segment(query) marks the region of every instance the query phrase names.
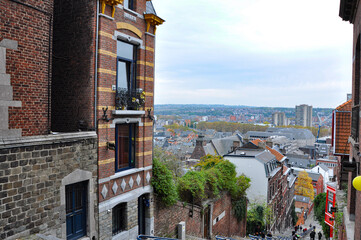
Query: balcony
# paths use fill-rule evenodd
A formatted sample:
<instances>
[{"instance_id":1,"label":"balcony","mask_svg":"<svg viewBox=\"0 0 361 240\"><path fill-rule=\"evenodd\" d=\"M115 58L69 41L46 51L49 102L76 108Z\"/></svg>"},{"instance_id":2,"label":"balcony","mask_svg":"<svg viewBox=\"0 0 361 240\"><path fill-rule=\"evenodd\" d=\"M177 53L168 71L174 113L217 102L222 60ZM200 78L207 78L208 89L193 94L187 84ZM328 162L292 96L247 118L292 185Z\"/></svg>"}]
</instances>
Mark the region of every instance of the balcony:
<instances>
[{"instance_id":1,"label":"balcony","mask_svg":"<svg viewBox=\"0 0 361 240\"><path fill-rule=\"evenodd\" d=\"M145 114L144 108L145 102L145 92L140 88L138 88L134 91L128 91L128 89L124 88L118 88L116 92L115 103L115 111L113 111L113 114L118 115L140 115Z\"/></svg>"},{"instance_id":2,"label":"balcony","mask_svg":"<svg viewBox=\"0 0 361 240\"><path fill-rule=\"evenodd\" d=\"M352 112L351 129L351 136L356 143L358 143L359 139L359 117L360 119L359 112L359 106L355 106L352 108Z\"/></svg>"}]
</instances>

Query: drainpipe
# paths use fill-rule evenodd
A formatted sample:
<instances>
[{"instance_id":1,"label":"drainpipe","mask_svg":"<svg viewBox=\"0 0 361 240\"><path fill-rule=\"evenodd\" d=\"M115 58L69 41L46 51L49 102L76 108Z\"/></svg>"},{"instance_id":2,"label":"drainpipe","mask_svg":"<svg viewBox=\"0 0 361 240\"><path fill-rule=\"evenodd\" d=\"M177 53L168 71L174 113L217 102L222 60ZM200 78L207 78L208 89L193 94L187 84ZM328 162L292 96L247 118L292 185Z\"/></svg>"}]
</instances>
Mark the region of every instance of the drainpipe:
<instances>
[{"instance_id":1,"label":"drainpipe","mask_svg":"<svg viewBox=\"0 0 361 240\"><path fill-rule=\"evenodd\" d=\"M96 31L95 50L95 64L94 75L95 73L94 80L94 129L97 133L97 81L98 79L97 74L98 54L98 42L99 22L99 0L96 0L97 4L96 5ZM98 186L98 190L97 195L98 196L100 191L99 186L99 176L97 173L96 179L97 184ZM98 221L98 235L97 237L99 240L100 236L100 230L99 232L100 226L100 221ZM99 156L99 149L97 146L97 155ZM99 218L99 211L98 213L97 212ZM97 167L99 167L99 166L97 163ZM97 170L98 173L99 168ZM99 198L97 197L98 199L99 202Z\"/></svg>"},{"instance_id":2,"label":"drainpipe","mask_svg":"<svg viewBox=\"0 0 361 240\"><path fill-rule=\"evenodd\" d=\"M96 0L97 3L96 8L97 13L96 14L96 31L95 50L95 67L94 72L95 76L94 77L94 130L97 131L97 86L98 78L97 74L98 56L98 44L99 36L98 38L99 32L99 0Z\"/></svg>"}]
</instances>

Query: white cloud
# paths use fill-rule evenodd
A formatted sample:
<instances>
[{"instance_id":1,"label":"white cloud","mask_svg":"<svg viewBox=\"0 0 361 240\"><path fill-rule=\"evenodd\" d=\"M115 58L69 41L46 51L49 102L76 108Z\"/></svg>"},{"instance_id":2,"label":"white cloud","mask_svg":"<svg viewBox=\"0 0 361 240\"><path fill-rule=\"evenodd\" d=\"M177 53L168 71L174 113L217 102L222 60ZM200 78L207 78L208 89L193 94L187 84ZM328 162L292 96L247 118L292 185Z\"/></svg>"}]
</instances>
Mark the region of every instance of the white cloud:
<instances>
[{"instance_id":1,"label":"white cloud","mask_svg":"<svg viewBox=\"0 0 361 240\"><path fill-rule=\"evenodd\" d=\"M338 17L339 0L306 0L302 1L286 0L229 0L222 2L213 0L181 1L168 0L154 2L157 12L166 22L158 28L157 35L156 68L156 88L155 103L220 103L265 106L292 106L307 101L314 106L334 107L344 100L347 92L351 92L352 26Z\"/></svg>"}]
</instances>

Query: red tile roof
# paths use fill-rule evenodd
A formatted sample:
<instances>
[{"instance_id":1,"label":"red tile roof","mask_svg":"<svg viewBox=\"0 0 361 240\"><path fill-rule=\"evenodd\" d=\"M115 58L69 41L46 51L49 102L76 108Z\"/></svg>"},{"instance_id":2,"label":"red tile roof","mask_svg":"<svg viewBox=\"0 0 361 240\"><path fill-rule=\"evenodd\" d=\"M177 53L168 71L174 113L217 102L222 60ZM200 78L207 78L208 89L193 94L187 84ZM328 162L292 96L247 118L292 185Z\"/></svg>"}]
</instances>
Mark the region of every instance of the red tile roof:
<instances>
[{"instance_id":1,"label":"red tile roof","mask_svg":"<svg viewBox=\"0 0 361 240\"><path fill-rule=\"evenodd\" d=\"M256 139L251 141L251 142L257 146L259 146L257 145L261 142L265 142L260 139Z\"/></svg>"},{"instance_id":2,"label":"red tile roof","mask_svg":"<svg viewBox=\"0 0 361 240\"><path fill-rule=\"evenodd\" d=\"M351 111L351 106L352 108L351 104L352 100L350 100L342 104L337 107L336 108L337 111Z\"/></svg>"},{"instance_id":3,"label":"red tile roof","mask_svg":"<svg viewBox=\"0 0 361 240\"><path fill-rule=\"evenodd\" d=\"M270 151L272 155L273 154L279 162L280 161L286 156L283 155L279 152L278 151L267 146L266 145L266 149Z\"/></svg>"},{"instance_id":4,"label":"red tile roof","mask_svg":"<svg viewBox=\"0 0 361 240\"><path fill-rule=\"evenodd\" d=\"M342 155L347 154L349 154L350 148L350 144L348 143L348 139L351 134L351 109L352 105L351 100L350 100L346 102L337 107L335 112L334 113L334 121L333 132L334 142L335 144L334 149L335 155L342 154Z\"/></svg>"}]
</instances>

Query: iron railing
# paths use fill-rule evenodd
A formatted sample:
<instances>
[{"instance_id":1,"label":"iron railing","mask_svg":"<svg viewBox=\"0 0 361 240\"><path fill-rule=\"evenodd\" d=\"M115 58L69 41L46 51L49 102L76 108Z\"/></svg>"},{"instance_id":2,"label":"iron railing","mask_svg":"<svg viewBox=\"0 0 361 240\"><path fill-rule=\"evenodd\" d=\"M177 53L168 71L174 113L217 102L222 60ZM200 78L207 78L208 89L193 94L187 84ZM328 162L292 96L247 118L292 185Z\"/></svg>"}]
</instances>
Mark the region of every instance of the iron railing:
<instances>
[{"instance_id":1,"label":"iron railing","mask_svg":"<svg viewBox=\"0 0 361 240\"><path fill-rule=\"evenodd\" d=\"M351 137L356 141L354 142L358 142L359 138L359 120L360 116L359 115L359 110L360 112L359 106L354 106L352 109L352 114L351 131Z\"/></svg>"},{"instance_id":2,"label":"iron railing","mask_svg":"<svg viewBox=\"0 0 361 240\"><path fill-rule=\"evenodd\" d=\"M129 91L128 89L122 88L118 88L116 92L115 102L116 110L138 110L143 107L144 107L145 101L145 92L140 88L139 88L134 91Z\"/></svg>"},{"instance_id":3,"label":"iron railing","mask_svg":"<svg viewBox=\"0 0 361 240\"><path fill-rule=\"evenodd\" d=\"M137 237L137 240L146 240L150 239L155 240L176 240L178 239L170 238L158 237L154 236L140 235Z\"/></svg>"}]
</instances>

